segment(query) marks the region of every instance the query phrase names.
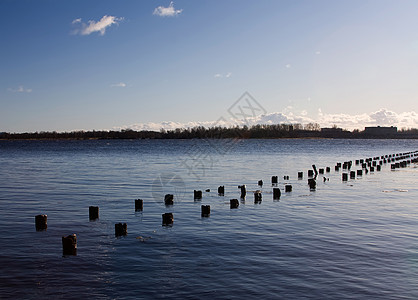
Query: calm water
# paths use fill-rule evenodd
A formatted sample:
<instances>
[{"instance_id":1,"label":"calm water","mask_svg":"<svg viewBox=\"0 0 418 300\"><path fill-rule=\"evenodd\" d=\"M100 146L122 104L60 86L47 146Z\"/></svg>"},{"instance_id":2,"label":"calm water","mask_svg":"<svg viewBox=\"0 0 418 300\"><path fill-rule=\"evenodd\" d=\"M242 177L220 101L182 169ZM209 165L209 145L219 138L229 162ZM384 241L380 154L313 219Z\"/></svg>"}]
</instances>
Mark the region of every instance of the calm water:
<instances>
[{"instance_id":1,"label":"calm water","mask_svg":"<svg viewBox=\"0 0 418 300\"><path fill-rule=\"evenodd\" d=\"M393 172L387 164L382 170L345 182L341 182L341 172L334 172L336 162L418 150L418 140L247 140L238 142L193 140L179 141L136 140L127 141L0 141L0 298L49 298L82 299L87 297L109 299L171 298L188 299L417 299L418 295L418 169L416 164ZM324 174L330 181L318 180L317 191L311 192L307 185L307 171L313 163L319 168L331 166L331 173ZM61 236L77 233L78 245L77 256L62 257ZM237 186L246 183L248 190L247 198L234 210L229 209L229 200L240 196ZM277 175L282 192L281 201L272 201L271 175ZM40 232L35 231L34 215L48 214L48 230ZM128 236L119 238L114 237L114 223L128 223ZM255 204L251 191L258 189L257 182L264 179L262 204ZM165 212L174 212L173 227L161 227L161 214ZM100 220L89 222L88 209L90 205L100 206ZM163 198L165 193L175 193L175 204L169 208L164 205ZM202 204L212 205L210 218L202 218L199 211ZM137 197L144 199L144 212L134 212L134 201ZM193 201L193 189L203 190L203 200ZM293 185L292 193L283 193L284 182ZM218 196L216 188L225 185L225 196ZM297 180L297 171L304 171L304 180ZM283 175L289 175L291 180L283 181Z\"/></svg>"}]
</instances>

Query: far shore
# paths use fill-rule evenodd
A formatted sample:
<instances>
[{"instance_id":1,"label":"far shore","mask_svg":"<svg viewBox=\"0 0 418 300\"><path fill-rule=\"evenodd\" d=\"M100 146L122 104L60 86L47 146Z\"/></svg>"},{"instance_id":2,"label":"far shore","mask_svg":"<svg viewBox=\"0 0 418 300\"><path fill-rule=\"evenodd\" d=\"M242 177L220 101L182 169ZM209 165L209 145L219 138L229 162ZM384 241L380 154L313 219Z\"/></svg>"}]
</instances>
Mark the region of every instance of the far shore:
<instances>
[{"instance_id":1,"label":"far shore","mask_svg":"<svg viewBox=\"0 0 418 300\"><path fill-rule=\"evenodd\" d=\"M116 139L120 140L151 139L418 139L418 129L403 129L398 131L396 127L366 127L364 131L356 130L350 131L335 127L329 128L320 128L319 124L308 124L304 126L300 124L276 124L274 125L263 125L227 127L214 127L208 128L202 127L186 128L188 129L179 128L174 130L146 131L147 130L137 131L129 129L124 129L117 131L96 131L48 132L36 132L14 133L0 132L0 140L108 140L112 140Z\"/></svg>"}]
</instances>

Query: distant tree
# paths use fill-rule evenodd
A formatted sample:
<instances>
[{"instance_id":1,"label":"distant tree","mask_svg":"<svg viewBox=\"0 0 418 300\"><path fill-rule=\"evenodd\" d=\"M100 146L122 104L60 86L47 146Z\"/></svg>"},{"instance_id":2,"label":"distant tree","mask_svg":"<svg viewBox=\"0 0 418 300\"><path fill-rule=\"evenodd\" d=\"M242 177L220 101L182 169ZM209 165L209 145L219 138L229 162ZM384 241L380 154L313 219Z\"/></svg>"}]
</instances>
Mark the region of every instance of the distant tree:
<instances>
[{"instance_id":1,"label":"distant tree","mask_svg":"<svg viewBox=\"0 0 418 300\"><path fill-rule=\"evenodd\" d=\"M308 131L320 131L320 125L317 123L309 123L305 125L304 129Z\"/></svg>"}]
</instances>

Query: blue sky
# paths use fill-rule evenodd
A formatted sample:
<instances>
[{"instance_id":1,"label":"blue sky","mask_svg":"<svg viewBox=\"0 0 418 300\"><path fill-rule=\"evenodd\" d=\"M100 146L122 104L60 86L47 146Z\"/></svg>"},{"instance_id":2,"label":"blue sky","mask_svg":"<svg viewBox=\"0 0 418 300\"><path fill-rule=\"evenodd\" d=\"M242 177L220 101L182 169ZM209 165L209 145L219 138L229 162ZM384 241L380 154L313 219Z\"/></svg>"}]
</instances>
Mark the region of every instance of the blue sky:
<instances>
[{"instance_id":1,"label":"blue sky","mask_svg":"<svg viewBox=\"0 0 418 300\"><path fill-rule=\"evenodd\" d=\"M126 0L114 1L0 0L0 132L92 130L121 128L152 129L212 124L221 117L228 116L227 110L247 90L267 112L255 117L253 123L301 122L318 122L324 127L334 124L350 129L373 125L394 125L400 127L418 127L418 5L418 1L266 1L150 1Z\"/></svg>"}]
</instances>

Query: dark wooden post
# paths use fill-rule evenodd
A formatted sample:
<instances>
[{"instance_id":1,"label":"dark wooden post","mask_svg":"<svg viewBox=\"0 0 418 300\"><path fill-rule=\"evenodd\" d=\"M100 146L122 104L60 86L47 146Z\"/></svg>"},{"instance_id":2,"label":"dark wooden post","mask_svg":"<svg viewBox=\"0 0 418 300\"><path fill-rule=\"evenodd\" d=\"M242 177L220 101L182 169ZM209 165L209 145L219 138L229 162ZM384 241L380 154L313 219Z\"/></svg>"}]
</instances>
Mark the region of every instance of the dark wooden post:
<instances>
[{"instance_id":1,"label":"dark wooden post","mask_svg":"<svg viewBox=\"0 0 418 300\"><path fill-rule=\"evenodd\" d=\"M262 200L262 196L261 191L255 191L254 194L254 202L256 203L260 203Z\"/></svg>"},{"instance_id":2,"label":"dark wooden post","mask_svg":"<svg viewBox=\"0 0 418 300\"><path fill-rule=\"evenodd\" d=\"M172 194L166 194L165 196L165 200L164 198L165 205L173 205L173 203L174 195Z\"/></svg>"},{"instance_id":3,"label":"dark wooden post","mask_svg":"<svg viewBox=\"0 0 418 300\"><path fill-rule=\"evenodd\" d=\"M239 204L239 203L238 199L230 199L230 208L233 209L238 208Z\"/></svg>"},{"instance_id":4,"label":"dark wooden post","mask_svg":"<svg viewBox=\"0 0 418 300\"><path fill-rule=\"evenodd\" d=\"M246 196L246 185L242 185L238 187L241 189L241 196L240 196L243 200Z\"/></svg>"},{"instance_id":5,"label":"dark wooden post","mask_svg":"<svg viewBox=\"0 0 418 300\"><path fill-rule=\"evenodd\" d=\"M116 224L115 225L115 236L123 236L127 235L127 224L125 223L118 223Z\"/></svg>"},{"instance_id":6,"label":"dark wooden post","mask_svg":"<svg viewBox=\"0 0 418 300\"><path fill-rule=\"evenodd\" d=\"M308 184L311 190L315 190L316 188L316 181L314 179L310 178L309 180L308 178Z\"/></svg>"},{"instance_id":7,"label":"dark wooden post","mask_svg":"<svg viewBox=\"0 0 418 300\"><path fill-rule=\"evenodd\" d=\"M99 218L99 207L97 206L89 206L89 219L91 220L95 220Z\"/></svg>"},{"instance_id":8,"label":"dark wooden post","mask_svg":"<svg viewBox=\"0 0 418 300\"><path fill-rule=\"evenodd\" d=\"M135 211L142 211L143 209L143 200L141 199L135 199Z\"/></svg>"},{"instance_id":9,"label":"dark wooden post","mask_svg":"<svg viewBox=\"0 0 418 300\"><path fill-rule=\"evenodd\" d=\"M62 239L63 255L63 256L72 255L76 255L77 253L77 243L76 234L72 234L65 237L63 235Z\"/></svg>"},{"instance_id":10,"label":"dark wooden post","mask_svg":"<svg viewBox=\"0 0 418 300\"><path fill-rule=\"evenodd\" d=\"M197 200L201 200L202 198L202 191L200 190L194 190L194 199Z\"/></svg>"},{"instance_id":11,"label":"dark wooden post","mask_svg":"<svg viewBox=\"0 0 418 300\"><path fill-rule=\"evenodd\" d=\"M218 189L218 194L219 196L223 196L224 194L224 186L219 186Z\"/></svg>"},{"instance_id":12,"label":"dark wooden post","mask_svg":"<svg viewBox=\"0 0 418 300\"><path fill-rule=\"evenodd\" d=\"M46 214L42 214L40 215L36 215L35 218L35 222L36 230L38 231L42 231L47 229L47 216Z\"/></svg>"},{"instance_id":13,"label":"dark wooden post","mask_svg":"<svg viewBox=\"0 0 418 300\"><path fill-rule=\"evenodd\" d=\"M173 223L173 213L165 213L163 214L162 215L162 225L165 226L171 226Z\"/></svg>"},{"instance_id":14,"label":"dark wooden post","mask_svg":"<svg viewBox=\"0 0 418 300\"><path fill-rule=\"evenodd\" d=\"M279 200L281 196L281 193L280 188L273 188L273 200Z\"/></svg>"},{"instance_id":15,"label":"dark wooden post","mask_svg":"<svg viewBox=\"0 0 418 300\"><path fill-rule=\"evenodd\" d=\"M210 213L210 205L202 205L201 208L201 216L204 217L209 217Z\"/></svg>"}]
</instances>

